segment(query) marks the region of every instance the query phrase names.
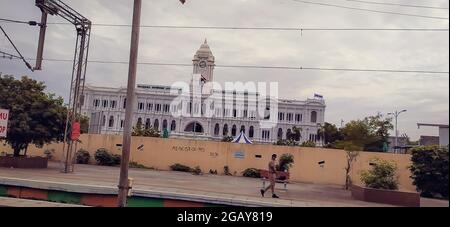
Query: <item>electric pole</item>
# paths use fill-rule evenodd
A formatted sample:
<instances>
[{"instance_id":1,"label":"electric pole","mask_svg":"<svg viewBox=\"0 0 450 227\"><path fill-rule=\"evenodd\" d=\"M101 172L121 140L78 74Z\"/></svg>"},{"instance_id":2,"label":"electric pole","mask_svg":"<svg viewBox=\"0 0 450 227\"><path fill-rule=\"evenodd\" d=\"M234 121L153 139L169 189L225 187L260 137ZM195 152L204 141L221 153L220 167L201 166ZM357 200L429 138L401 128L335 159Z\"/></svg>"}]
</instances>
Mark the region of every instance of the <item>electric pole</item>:
<instances>
[{"instance_id":1,"label":"electric pole","mask_svg":"<svg viewBox=\"0 0 450 227\"><path fill-rule=\"evenodd\" d=\"M387 114L390 115L394 115L395 119L395 138L394 153L397 153L398 145L398 116L402 113L407 111L408 110L403 110L401 111L397 111L390 113Z\"/></svg>"},{"instance_id":2,"label":"electric pole","mask_svg":"<svg viewBox=\"0 0 450 227\"><path fill-rule=\"evenodd\" d=\"M118 195L118 207L125 207L127 204L127 198L130 188L128 176L129 164L131 141L131 134L135 96L136 75L137 69L137 62L139 43L140 26L141 10L141 0L134 0L134 4L131 41L130 52L129 71L128 75L127 96L127 101L125 119L124 126L122 155L119 184L118 187L119 188Z\"/></svg>"}]
</instances>

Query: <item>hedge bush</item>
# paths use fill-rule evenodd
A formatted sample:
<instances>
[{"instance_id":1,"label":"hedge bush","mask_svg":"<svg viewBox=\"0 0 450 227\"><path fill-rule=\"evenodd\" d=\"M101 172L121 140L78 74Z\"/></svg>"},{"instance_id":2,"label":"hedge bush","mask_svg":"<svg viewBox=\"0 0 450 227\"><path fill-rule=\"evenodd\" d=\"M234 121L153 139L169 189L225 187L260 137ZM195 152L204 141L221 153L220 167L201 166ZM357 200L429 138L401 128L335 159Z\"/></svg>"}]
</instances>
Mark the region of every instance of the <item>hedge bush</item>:
<instances>
[{"instance_id":1,"label":"hedge bush","mask_svg":"<svg viewBox=\"0 0 450 227\"><path fill-rule=\"evenodd\" d=\"M120 165L121 160L121 156L119 155L113 154L107 151L109 150L102 148L101 148L97 150L95 154L95 160L96 160L98 165L107 166L115 166Z\"/></svg>"},{"instance_id":2,"label":"hedge bush","mask_svg":"<svg viewBox=\"0 0 450 227\"><path fill-rule=\"evenodd\" d=\"M411 159L413 164L410 168L414 186L415 184L422 197L449 198L449 152L448 147L430 146L415 147L411 151L412 157Z\"/></svg>"},{"instance_id":3,"label":"hedge bush","mask_svg":"<svg viewBox=\"0 0 450 227\"><path fill-rule=\"evenodd\" d=\"M76 163L79 164L88 164L91 157L88 151L84 150L85 149L80 149L76 154Z\"/></svg>"},{"instance_id":4,"label":"hedge bush","mask_svg":"<svg viewBox=\"0 0 450 227\"><path fill-rule=\"evenodd\" d=\"M242 173L244 177L257 178L261 178L260 171L258 169L254 168L249 168L245 170Z\"/></svg>"},{"instance_id":5,"label":"hedge bush","mask_svg":"<svg viewBox=\"0 0 450 227\"><path fill-rule=\"evenodd\" d=\"M372 160L374 164L371 170L361 171L361 180L365 185L367 187L377 189L398 190L398 176L396 175L397 167L396 163L391 161L382 160L382 159L377 158Z\"/></svg>"},{"instance_id":6,"label":"hedge bush","mask_svg":"<svg viewBox=\"0 0 450 227\"><path fill-rule=\"evenodd\" d=\"M170 166L170 168L172 171L187 172L191 172L193 171L192 168L189 167L178 163L175 164Z\"/></svg>"}]
</instances>

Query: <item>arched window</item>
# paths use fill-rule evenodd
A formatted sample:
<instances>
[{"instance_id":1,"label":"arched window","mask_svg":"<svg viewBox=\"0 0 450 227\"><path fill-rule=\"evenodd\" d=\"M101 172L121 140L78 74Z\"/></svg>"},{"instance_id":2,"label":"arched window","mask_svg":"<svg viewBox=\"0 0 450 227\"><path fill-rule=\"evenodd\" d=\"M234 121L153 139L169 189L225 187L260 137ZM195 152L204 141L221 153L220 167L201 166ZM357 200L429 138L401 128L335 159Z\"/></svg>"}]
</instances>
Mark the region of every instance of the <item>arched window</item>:
<instances>
[{"instance_id":1,"label":"arched window","mask_svg":"<svg viewBox=\"0 0 450 227\"><path fill-rule=\"evenodd\" d=\"M157 119L155 119L153 127L155 128L153 129L159 130L159 120Z\"/></svg>"},{"instance_id":2,"label":"arched window","mask_svg":"<svg viewBox=\"0 0 450 227\"><path fill-rule=\"evenodd\" d=\"M317 112L316 111L312 111L311 114L311 121L312 123L316 123L317 121Z\"/></svg>"},{"instance_id":3,"label":"arched window","mask_svg":"<svg viewBox=\"0 0 450 227\"><path fill-rule=\"evenodd\" d=\"M150 118L147 118L146 121L145 125L145 129L149 129L151 126L151 122Z\"/></svg>"},{"instance_id":4,"label":"arched window","mask_svg":"<svg viewBox=\"0 0 450 227\"><path fill-rule=\"evenodd\" d=\"M279 127L277 136L278 140L282 140L283 136L283 130L284 129L280 128Z\"/></svg>"},{"instance_id":5,"label":"arched window","mask_svg":"<svg viewBox=\"0 0 450 227\"><path fill-rule=\"evenodd\" d=\"M214 135L217 136L218 136L220 132L220 128L219 124L216 124L214 130Z\"/></svg>"},{"instance_id":6,"label":"arched window","mask_svg":"<svg viewBox=\"0 0 450 227\"><path fill-rule=\"evenodd\" d=\"M246 127L243 125L242 124L240 131L241 132L245 133L246 131Z\"/></svg>"},{"instance_id":7,"label":"arched window","mask_svg":"<svg viewBox=\"0 0 450 227\"><path fill-rule=\"evenodd\" d=\"M110 127L114 127L114 117L112 116L111 115L109 121L108 126Z\"/></svg>"},{"instance_id":8,"label":"arched window","mask_svg":"<svg viewBox=\"0 0 450 227\"><path fill-rule=\"evenodd\" d=\"M171 124L171 131L175 131L176 129L176 122L174 119Z\"/></svg>"},{"instance_id":9,"label":"arched window","mask_svg":"<svg viewBox=\"0 0 450 227\"><path fill-rule=\"evenodd\" d=\"M186 127L184 131L187 132L204 133L204 129L202 125L198 122L192 122L190 123L186 126Z\"/></svg>"},{"instance_id":10,"label":"arched window","mask_svg":"<svg viewBox=\"0 0 450 227\"><path fill-rule=\"evenodd\" d=\"M252 125L249 130L249 138L253 138L254 136L254 128Z\"/></svg>"},{"instance_id":11,"label":"arched window","mask_svg":"<svg viewBox=\"0 0 450 227\"><path fill-rule=\"evenodd\" d=\"M142 118L138 118L138 120L136 126L142 126Z\"/></svg>"},{"instance_id":12,"label":"arched window","mask_svg":"<svg viewBox=\"0 0 450 227\"><path fill-rule=\"evenodd\" d=\"M102 126L106 126L106 116L103 116L102 121Z\"/></svg>"},{"instance_id":13,"label":"arched window","mask_svg":"<svg viewBox=\"0 0 450 227\"><path fill-rule=\"evenodd\" d=\"M123 104L123 109L125 109L126 108L127 100L125 97Z\"/></svg>"},{"instance_id":14,"label":"arched window","mask_svg":"<svg viewBox=\"0 0 450 227\"><path fill-rule=\"evenodd\" d=\"M232 127L232 136L236 136L237 132L237 127L238 126L234 125Z\"/></svg>"},{"instance_id":15,"label":"arched window","mask_svg":"<svg viewBox=\"0 0 450 227\"><path fill-rule=\"evenodd\" d=\"M223 136L227 136L229 132L228 127L228 126L226 123L223 128Z\"/></svg>"},{"instance_id":16,"label":"arched window","mask_svg":"<svg viewBox=\"0 0 450 227\"><path fill-rule=\"evenodd\" d=\"M292 130L290 129L288 129L286 135L286 139L288 140L293 139L292 136Z\"/></svg>"},{"instance_id":17,"label":"arched window","mask_svg":"<svg viewBox=\"0 0 450 227\"><path fill-rule=\"evenodd\" d=\"M163 120L163 128L164 130L168 128L168 121L167 120Z\"/></svg>"}]
</instances>

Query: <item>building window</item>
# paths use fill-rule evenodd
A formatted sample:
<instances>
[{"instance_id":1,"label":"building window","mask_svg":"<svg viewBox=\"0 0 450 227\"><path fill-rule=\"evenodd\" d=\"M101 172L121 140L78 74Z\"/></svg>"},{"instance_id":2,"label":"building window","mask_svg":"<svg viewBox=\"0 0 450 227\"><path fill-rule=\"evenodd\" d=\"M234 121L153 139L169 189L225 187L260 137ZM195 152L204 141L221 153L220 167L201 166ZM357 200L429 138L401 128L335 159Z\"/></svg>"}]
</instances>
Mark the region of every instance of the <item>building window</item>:
<instances>
[{"instance_id":1,"label":"building window","mask_svg":"<svg viewBox=\"0 0 450 227\"><path fill-rule=\"evenodd\" d=\"M262 138L265 142L266 141L270 140L270 131L266 130L263 130L262 133Z\"/></svg>"},{"instance_id":2,"label":"building window","mask_svg":"<svg viewBox=\"0 0 450 227\"><path fill-rule=\"evenodd\" d=\"M214 135L217 136L218 136L220 132L220 128L219 124L216 124L214 130Z\"/></svg>"},{"instance_id":3,"label":"building window","mask_svg":"<svg viewBox=\"0 0 450 227\"><path fill-rule=\"evenodd\" d=\"M144 110L144 103L143 102L139 102L138 105L138 110L142 110L140 111Z\"/></svg>"},{"instance_id":4,"label":"building window","mask_svg":"<svg viewBox=\"0 0 450 227\"><path fill-rule=\"evenodd\" d=\"M112 116L110 116L108 125L110 128L114 127L114 117Z\"/></svg>"},{"instance_id":5,"label":"building window","mask_svg":"<svg viewBox=\"0 0 450 227\"><path fill-rule=\"evenodd\" d=\"M156 104L155 106L155 110L156 112L160 112L161 110L161 104Z\"/></svg>"},{"instance_id":6,"label":"building window","mask_svg":"<svg viewBox=\"0 0 450 227\"><path fill-rule=\"evenodd\" d=\"M155 119L153 127L155 130L159 130L159 120L157 119Z\"/></svg>"},{"instance_id":7,"label":"building window","mask_svg":"<svg viewBox=\"0 0 450 227\"><path fill-rule=\"evenodd\" d=\"M152 111L153 109L153 104L151 103L147 103L147 111Z\"/></svg>"},{"instance_id":8,"label":"building window","mask_svg":"<svg viewBox=\"0 0 450 227\"><path fill-rule=\"evenodd\" d=\"M287 116L287 120L288 122L292 122L293 120L293 114L292 113L288 113Z\"/></svg>"},{"instance_id":9,"label":"building window","mask_svg":"<svg viewBox=\"0 0 450 227\"><path fill-rule=\"evenodd\" d=\"M232 135L234 138L237 134L237 127L238 126L234 125L232 127Z\"/></svg>"},{"instance_id":10,"label":"building window","mask_svg":"<svg viewBox=\"0 0 450 227\"><path fill-rule=\"evenodd\" d=\"M248 110L244 110L243 112L243 116L244 118L248 118Z\"/></svg>"},{"instance_id":11,"label":"building window","mask_svg":"<svg viewBox=\"0 0 450 227\"><path fill-rule=\"evenodd\" d=\"M99 107L100 105L100 100L96 99L95 99L93 103L94 107Z\"/></svg>"},{"instance_id":12,"label":"building window","mask_svg":"<svg viewBox=\"0 0 450 227\"><path fill-rule=\"evenodd\" d=\"M236 118L237 116L237 110L235 109L233 109L233 117Z\"/></svg>"},{"instance_id":13,"label":"building window","mask_svg":"<svg viewBox=\"0 0 450 227\"><path fill-rule=\"evenodd\" d=\"M166 130L168 127L168 121L167 120L163 120L163 130Z\"/></svg>"},{"instance_id":14,"label":"building window","mask_svg":"<svg viewBox=\"0 0 450 227\"><path fill-rule=\"evenodd\" d=\"M126 108L127 99L125 97L123 104L123 109L127 109Z\"/></svg>"},{"instance_id":15,"label":"building window","mask_svg":"<svg viewBox=\"0 0 450 227\"><path fill-rule=\"evenodd\" d=\"M111 101L110 102L110 107L113 109L115 109L117 105L117 101L113 100Z\"/></svg>"},{"instance_id":16,"label":"building window","mask_svg":"<svg viewBox=\"0 0 450 227\"><path fill-rule=\"evenodd\" d=\"M283 113L279 113L278 116L278 120L280 121L284 121L285 119L285 114Z\"/></svg>"},{"instance_id":17,"label":"building window","mask_svg":"<svg viewBox=\"0 0 450 227\"><path fill-rule=\"evenodd\" d=\"M145 129L149 129L151 126L151 120L152 119L148 118L147 117L145 125Z\"/></svg>"},{"instance_id":18,"label":"building window","mask_svg":"<svg viewBox=\"0 0 450 227\"><path fill-rule=\"evenodd\" d=\"M102 104L103 108L107 108L108 104L108 101L107 100L103 100Z\"/></svg>"},{"instance_id":19,"label":"building window","mask_svg":"<svg viewBox=\"0 0 450 227\"><path fill-rule=\"evenodd\" d=\"M280 128L279 127L277 136L278 140L282 140L283 134L283 130L284 129Z\"/></svg>"},{"instance_id":20,"label":"building window","mask_svg":"<svg viewBox=\"0 0 450 227\"><path fill-rule=\"evenodd\" d=\"M292 139L292 130L290 129L288 129L286 135L286 139L288 140Z\"/></svg>"},{"instance_id":21,"label":"building window","mask_svg":"<svg viewBox=\"0 0 450 227\"><path fill-rule=\"evenodd\" d=\"M228 126L226 123L223 128L223 136L227 136L229 131L228 130Z\"/></svg>"},{"instance_id":22,"label":"building window","mask_svg":"<svg viewBox=\"0 0 450 227\"><path fill-rule=\"evenodd\" d=\"M102 125L103 127L106 126L106 116L103 116L102 121Z\"/></svg>"},{"instance_id":23,"label":"building window","mask_svg":"<svg viewBox=\"0 0 450 227\"><path fill-rule=\"evenodd\" d=\"M242 124L240 131L240 132L245 133L246 131L246 127L243 125Z\"/></svg>"},{"instance_id":24,"label":"building window","mask_svg":"<svg viewBox=\"0 0 450 227\"><path fill-rule=\"evenodd\" d=\"M124 120L121 120L120 127L123 128L124 124Z\"/></svg>"},{"instance_id":25,"label":"building window","mask_svg":"<svg viewBox=\"0 0 450 227\"><path fill-rule=\"evenodd\" d=\"M296 114L295 117L295 121L298 122L302 122L302 114Z\"/></svg>"},{"instance_id":26,"label":"building window","mask_svg":"<svg viewBox=\"0 0 450 227\"><path fill-rule=\"evenodd\" d=\"M311 121L312 123L316 123L317 121L317 112L316 111L312 111L311 114Z\"/></svg>"},{"instance_id":27,"label":"building window","mask_svg":"<svg viewBox=\"0 0 450 227\"><path fill-rule=\"evenodd\" d=\"M165 104L164 103L163 108L164 113L169 113L170 111L170 105L169 104Z\"/></svg>"},{"instance_id":28,"label":"building window","mask_svg":"<svg viewBox=\"0 0 450 227\"><path fill-rule=\"evenodd\" d=\"M175 131L176 129L176 122L174 119L171 124L171 131Z\"/></svg>"},{"instance_id":29,"label":"building window","mask_svg":"<svg viewBox=\"0 0 450 227\"><path fill-rule=\"evenodd\" d=\"M142 126L142 118L138 118L138 120L136 126Z\"/></svg>"},{"instance_id":30,"label":"building window","mask_svg":"<svg viewBox=\"0 0 450 227\"><path fill-rule=\"evenodd\" d=\"M249 138L253 138L254 136L254 128L252 125L249 130Z\"/></svg>"}]
</instances>

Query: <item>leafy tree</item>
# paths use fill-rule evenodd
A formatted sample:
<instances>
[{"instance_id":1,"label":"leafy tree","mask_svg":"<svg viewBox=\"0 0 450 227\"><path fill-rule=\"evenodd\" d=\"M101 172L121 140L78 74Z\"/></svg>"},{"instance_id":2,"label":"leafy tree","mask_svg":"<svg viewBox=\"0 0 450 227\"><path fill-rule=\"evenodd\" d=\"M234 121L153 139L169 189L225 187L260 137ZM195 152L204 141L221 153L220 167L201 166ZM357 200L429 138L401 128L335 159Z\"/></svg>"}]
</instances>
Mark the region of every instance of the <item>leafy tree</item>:
<instances>
[{"instance_id":1,"label":"leafy tree","mask_svg":"<svg viewBox=\"0 0 450 227\"><path fill-rule=\"evenodd\" d=\"M317 134L319 138L320 139L324 139L322 138L323 136L325 141L325 145L327 145L335 143L335 142L343 139L343 136L341 132L336 126L336 125L326 122L325 122L323 126L320 127Z\"/></svg>"},{"instance_id":2,"label":"leafy tree","mask_svg":"<svg viewBox=\"0 0 450 227\"><path fill-rule=\"evenodd\" d=\"M297 142L293 140L286 140L280 139L282 140L278 140L275 144L274 142L274 145L281 146L297 146L299 145L298 142Z\"/></svg>"},{"instance_id":3,"label":"leafy tree","mask_svg":"<svg viewBox=\"0 0 450 227\"><path fill-rule=\"evenodd\" d=\"M417 190L425 197L449 198L449 151L448 147L430 146L423 146L421 147L412 148L412 155L411 160L413 164L410 168L411 174L412 174L413 184L417 186Z\"/></svg>"},{"instance_id":4,"label":"leafy tree","mask_svg":"<svg viewBox=\"0 0 450 227\"><path fill-rule=\"evenodd\" d=\"M40 147L49 143L62 141L64 136L65 122L65 114L66 109L63 105L63 99L52 94L48 94L44 93L45 86L43 82L39 82L25 76L21 80L17 80L12 76L0 76L0 104L1 108L10 110L9 128L7 136L4 140L14 149L14 156L20 156L20 152L24 149L24 156L30 143Z\"/></svg>"},{"instance_id":5,"label":"leafy tree","mask_svg":"<svg viewBox=\"0 0 450 227\"><path fill-rule=\"evenodd\" d=\"M384 118L381 114L377 114L379 115L367 117L362 120L354 120L346 124L345 127L340 130L342 134L343 140L336 141L333 145L336 148L343 149L345 145L345 142L349 142L356 146L360 147L366 151L382 151L385 143L387 143L389 135L388 131L393 128L391 121L393 120L390 118Z\"/></svg>"},{"instance_id":6,"label":"leafy tree","mask_svg":"<svg viewBox=\"0 0 450 227\"><path fill-rule=\"evenodd\" d=\"M304 147L316 147L316 144L312 141L306 141L304 142L299 146Z\"/></svg>"}]
</instances>

